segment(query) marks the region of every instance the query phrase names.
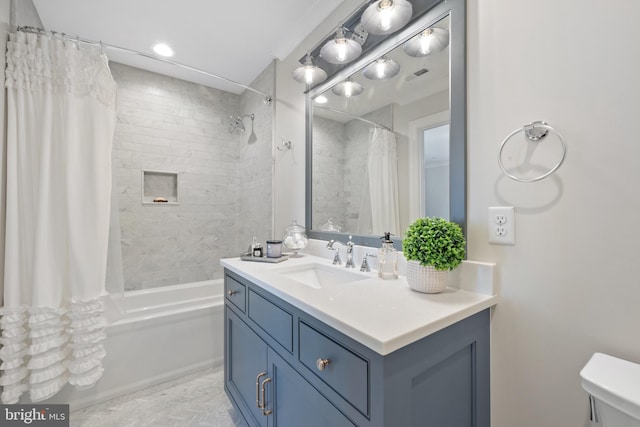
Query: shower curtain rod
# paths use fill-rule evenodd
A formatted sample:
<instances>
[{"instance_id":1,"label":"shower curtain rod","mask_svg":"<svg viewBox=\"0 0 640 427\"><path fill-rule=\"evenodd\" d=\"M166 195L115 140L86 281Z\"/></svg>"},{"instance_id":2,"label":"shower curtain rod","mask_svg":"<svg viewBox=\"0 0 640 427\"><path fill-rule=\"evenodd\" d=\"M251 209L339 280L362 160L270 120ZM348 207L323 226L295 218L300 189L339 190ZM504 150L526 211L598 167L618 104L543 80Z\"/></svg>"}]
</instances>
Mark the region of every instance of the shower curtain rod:
<instances>
[{"instance_id":1,"label":"shower curtain rod","mask_svg":"<svg viewBox=\"0 0 640 427\"><path fill-rule=\"evenodd\" d=\"M41 28L26 26L20 26L16 29L20 31L38 34L48 36L58 37L63 39L72 41L121 51L166 63L183 69L191 71L210 77L218 79L264 96L264 104L271 105L273 99L270 95L246 85L234 81L208 72L200 69L142 52L122 47L115 45L82 38L78 36L71 36L64 33L53 31L49 31Z\"/></svg>"},{"instance_id":2,"label":"shower curtain rod","mask_svg":"<svg viewBox=\"0 0 640 427\"><path fill-rule=\"evenodd\" d=\"M331 112L343 115L372 125L376 127L379 127L387 130L395 134L396 132L391 129L388 127L379 123L371 121L349 113L338 110L337 110L330 108L315 106L314 108Z\"/></svg>"}]
</instances>

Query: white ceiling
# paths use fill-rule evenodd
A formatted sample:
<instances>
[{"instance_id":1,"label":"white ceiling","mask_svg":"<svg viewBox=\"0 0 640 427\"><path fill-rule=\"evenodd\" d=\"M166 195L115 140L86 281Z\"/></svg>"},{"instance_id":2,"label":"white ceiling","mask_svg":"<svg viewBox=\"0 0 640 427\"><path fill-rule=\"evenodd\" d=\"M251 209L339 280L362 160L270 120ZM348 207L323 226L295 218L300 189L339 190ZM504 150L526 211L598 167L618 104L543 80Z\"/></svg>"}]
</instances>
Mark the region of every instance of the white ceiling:
<instances>
[{"instance_id":1,"label":"white ceiling","mask_svg":"<svg viewBox=\"0 0 640 427\"><path fill-rule=\"evenodd\" d=\"M152 46L159 41L174 47L175 53L171 60L248 85L265 69L274 58L283 59L337 7L343 0L179 0L33 0L45 28L60 32L152 54ZM139 56L106 49L110 60L169 75L235 93L241 93L243 89L227 83Z\"/></svg>"}]
</instances>

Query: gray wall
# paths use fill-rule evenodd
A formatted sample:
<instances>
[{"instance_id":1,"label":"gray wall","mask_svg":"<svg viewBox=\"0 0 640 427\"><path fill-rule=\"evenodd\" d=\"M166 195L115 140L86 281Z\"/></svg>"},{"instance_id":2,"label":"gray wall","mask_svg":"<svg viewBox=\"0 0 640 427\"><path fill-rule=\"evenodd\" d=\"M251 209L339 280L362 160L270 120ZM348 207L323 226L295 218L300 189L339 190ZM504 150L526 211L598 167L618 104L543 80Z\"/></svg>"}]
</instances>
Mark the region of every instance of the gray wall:
<instances>
[{"instance_id":1,"label":"gray wall","mask_svg":"<svg viewBox=\"0 0 640 427\"><path fill-rule=\"evenodd\" d=\"M271 220L261 221L251 215L239 217L248 200L256 200L258 192L270 201L271 182L270 161L264 162L264 154L271 146L271 111L266 105L256 110L256 143L247 144L251 120L245 119L246 133L239 135L229 134L225 120L227 116L243 114L242 104L251 105L251 97L261 99L256 95L235 95L112 62L111 69L118 86L118 115L114 143L114 172L119 193L119 205L122 236L123 266L126 291L223 277L218 259L236 255L250 242L239 233L270 236ZM142 170L177 172L179 177L179 205L141 204ZM247 188L246 171L254 166L257 158L269 165L259 170L251 181L253 188ZM271 204L262 201L271 212Z\"/></svg>"}]
</instances>

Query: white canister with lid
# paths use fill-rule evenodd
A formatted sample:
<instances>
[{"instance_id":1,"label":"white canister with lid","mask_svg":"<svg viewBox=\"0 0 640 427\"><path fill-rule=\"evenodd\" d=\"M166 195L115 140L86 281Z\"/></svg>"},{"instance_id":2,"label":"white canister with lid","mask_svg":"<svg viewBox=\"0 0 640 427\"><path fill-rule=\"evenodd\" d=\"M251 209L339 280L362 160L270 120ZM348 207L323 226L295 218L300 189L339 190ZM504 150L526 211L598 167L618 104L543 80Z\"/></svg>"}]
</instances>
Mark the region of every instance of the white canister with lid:
<instances>
[{"instance_id":1,"label":"white canister with lid","mask_svg":"<svg viewBox=\"0 0 640 427\"><path fill-rule=\"evenodd\" d=\"M267 240L266 243L267 247L266 252L267 257L272 258L278 258L282 256L282 241L280 240Z\"/></svg>"}]
</instances>

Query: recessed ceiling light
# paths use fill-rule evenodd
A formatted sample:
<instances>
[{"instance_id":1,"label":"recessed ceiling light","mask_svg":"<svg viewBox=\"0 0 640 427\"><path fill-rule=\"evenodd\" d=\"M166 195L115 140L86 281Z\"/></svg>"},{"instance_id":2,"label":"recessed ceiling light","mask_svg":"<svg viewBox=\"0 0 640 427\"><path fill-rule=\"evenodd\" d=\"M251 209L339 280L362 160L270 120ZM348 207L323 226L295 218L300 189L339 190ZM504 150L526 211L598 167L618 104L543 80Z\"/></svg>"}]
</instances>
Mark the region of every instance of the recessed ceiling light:
<instances>
[{"instance_id":1,"label":"recessed ceiling light","mask_svg":"<svg viewBox=\"0 0 640 427\"><path fill-rule=\"evenodd\" d=\"M317 97L316 96L315 102L319 104L324 104L328 102L328 100L325 96L321 95Z\"/></svg>"},{"instance_id":2,"label":"recessed ceiling light","mask_svg":"<svg viewBox=\"0 0 640 427\"><path fill-rule=\"evenodd\" d=\"M169 57L173 56L174 52L172 48L167 45L163 43L158 43L153 46L153 48L154 52L160 56Z\"/></svg>"}]
</instances>

